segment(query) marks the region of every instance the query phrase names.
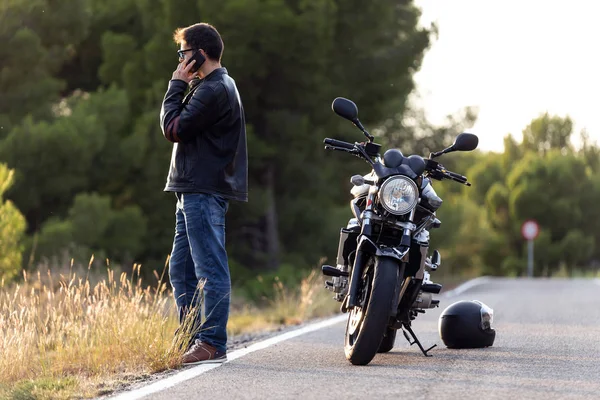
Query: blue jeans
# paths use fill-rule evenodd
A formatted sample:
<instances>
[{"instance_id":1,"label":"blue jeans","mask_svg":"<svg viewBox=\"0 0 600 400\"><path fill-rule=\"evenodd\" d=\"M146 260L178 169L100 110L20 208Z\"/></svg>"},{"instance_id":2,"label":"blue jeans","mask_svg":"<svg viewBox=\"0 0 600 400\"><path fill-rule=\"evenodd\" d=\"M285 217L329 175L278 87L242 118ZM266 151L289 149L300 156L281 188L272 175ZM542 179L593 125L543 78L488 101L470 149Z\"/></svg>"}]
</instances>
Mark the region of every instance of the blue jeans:
<instances>
[{"instance_id":1,"label":"blue jeans","mask_svg":"<svg viewBox=\"0 0 600 400\"><path fill-rule=\"evenodd\" d=\"M169 264L169 275L179 313L180 324L190 308L197 305L201 294L196 292L199 280L206 280L203 288L205 320L201 325L201 311L199 307L195 325L200 328L195 337L213 346L222 352L226 352L227 334L226 330L229 314L231 283L225 244L225 215L228 209L228 200L216 195L197 193L176 193L177 200L176 213L176 231Z\"/></svg>"}]
</instances>

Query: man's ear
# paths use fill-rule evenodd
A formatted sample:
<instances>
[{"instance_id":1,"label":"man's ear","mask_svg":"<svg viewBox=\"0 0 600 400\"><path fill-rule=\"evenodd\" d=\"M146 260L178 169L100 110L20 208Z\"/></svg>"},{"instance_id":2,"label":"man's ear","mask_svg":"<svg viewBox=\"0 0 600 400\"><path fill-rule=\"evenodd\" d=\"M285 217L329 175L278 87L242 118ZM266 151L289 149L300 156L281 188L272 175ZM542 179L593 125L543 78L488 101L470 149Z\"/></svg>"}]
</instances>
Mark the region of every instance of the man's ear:
<instances>
[{"instance_id":1,"label":"man's ear","mask_svg":"<svg viewBox=\"0 0 600 400\"><path fill-rule=\"evenodd\" d=\"M205 58L206 59L208 60L209 58L205 51L203 49L199 49L200 52Z\"/></svg>"}]
</instances>

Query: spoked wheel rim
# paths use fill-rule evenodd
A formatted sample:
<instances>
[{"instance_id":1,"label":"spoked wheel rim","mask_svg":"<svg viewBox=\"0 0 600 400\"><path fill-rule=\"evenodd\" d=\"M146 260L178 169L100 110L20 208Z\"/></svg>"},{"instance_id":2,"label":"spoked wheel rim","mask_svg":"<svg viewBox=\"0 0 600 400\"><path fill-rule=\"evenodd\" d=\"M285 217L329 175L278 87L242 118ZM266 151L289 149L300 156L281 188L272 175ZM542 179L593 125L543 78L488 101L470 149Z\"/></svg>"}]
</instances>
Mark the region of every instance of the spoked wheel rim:
<instances>
[{"instance_id":1,"label":"spoked wheel rim","mask_svg":"<svg viewBox=\"0 0 600 400\"><path fill-rule=\"evenodd\" d=\"M364 317L363 307L359 306L352 308L350 315L349 316L349 322L348 331L350 335L354 335L357 331Z\"/></svg>"}]
</instances>

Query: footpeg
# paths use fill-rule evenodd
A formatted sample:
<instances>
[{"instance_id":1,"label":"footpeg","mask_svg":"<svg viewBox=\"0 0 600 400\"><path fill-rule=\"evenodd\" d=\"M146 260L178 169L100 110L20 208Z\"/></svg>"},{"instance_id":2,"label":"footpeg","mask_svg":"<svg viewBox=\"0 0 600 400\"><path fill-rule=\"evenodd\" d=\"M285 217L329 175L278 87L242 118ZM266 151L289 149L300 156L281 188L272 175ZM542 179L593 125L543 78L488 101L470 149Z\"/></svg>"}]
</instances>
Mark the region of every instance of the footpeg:
<instances>
[{"instance_id":1,"label":"footpeg","mask_svg":"<svg viewBox=\"0 0 600 400\"><path fill-rule=\"evenodd\" d=\"M322 267L322 271L323 275L327 276L338 277L348 277L349 273L328 265L323 265Z\"/></svg>"}]
</instances>

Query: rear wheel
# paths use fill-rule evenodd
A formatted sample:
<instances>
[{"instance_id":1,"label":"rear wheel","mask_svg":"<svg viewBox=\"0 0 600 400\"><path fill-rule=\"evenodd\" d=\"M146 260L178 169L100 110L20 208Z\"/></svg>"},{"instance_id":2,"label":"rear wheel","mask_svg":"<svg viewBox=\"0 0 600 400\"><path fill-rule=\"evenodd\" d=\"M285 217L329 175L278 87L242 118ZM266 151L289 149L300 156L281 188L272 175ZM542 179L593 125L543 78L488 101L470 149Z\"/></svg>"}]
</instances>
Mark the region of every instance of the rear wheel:
<instances>
[{"instance_id":1,"label":"rear wheel","mask_svg":"<svg viewBox=\"0 0 600 400\"><path fill-rule=\"evenodd\" d=\"M394 259L371 257L365 266L358 296L358 305L351 309L346 328L345 341L345 356L353 365L367 365L377 353L388 324L390 311L398 277L398 264Z\"/></svg>"}]
</instances>

